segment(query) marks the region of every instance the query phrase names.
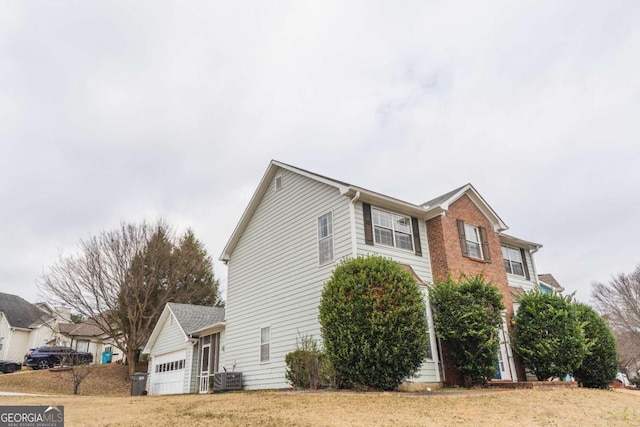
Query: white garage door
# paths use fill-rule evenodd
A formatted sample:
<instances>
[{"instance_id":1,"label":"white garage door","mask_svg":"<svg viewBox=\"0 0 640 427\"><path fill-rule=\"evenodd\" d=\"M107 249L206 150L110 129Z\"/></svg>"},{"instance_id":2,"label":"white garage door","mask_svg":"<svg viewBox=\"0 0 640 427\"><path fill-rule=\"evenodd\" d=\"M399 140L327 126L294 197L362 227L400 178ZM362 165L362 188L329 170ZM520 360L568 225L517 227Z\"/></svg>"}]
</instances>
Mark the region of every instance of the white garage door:
<instances>
[{"instance_id":1,"label":"white garage door","mask_svg":"<svg viewBox=\"0 0 640 427\"><path fill-rule=\"evenodd\" d=\"M186 357L186 350L181 350L173 352L159 355L152 358L152 369L150 375L150 386L149 388L150 394L156 395L167 394L182 394L184 389Z\"/></svg>"}]
</instances>

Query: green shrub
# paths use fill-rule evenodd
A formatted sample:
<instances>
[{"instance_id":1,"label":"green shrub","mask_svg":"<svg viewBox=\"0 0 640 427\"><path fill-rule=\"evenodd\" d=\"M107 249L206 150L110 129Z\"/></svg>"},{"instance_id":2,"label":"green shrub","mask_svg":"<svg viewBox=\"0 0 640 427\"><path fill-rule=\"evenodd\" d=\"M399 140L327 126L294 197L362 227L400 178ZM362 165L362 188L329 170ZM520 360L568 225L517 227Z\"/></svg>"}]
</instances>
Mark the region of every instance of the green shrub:
<instances>
[{"instance_id":1,"label":"green shrub","mask_svg":"<svg viewBox=\"0 0 640 427\"><path fill-rule=\"evenodd\" d=\"M287 366L286 373L286 379L295 387L317 389L322 385L320 369L324 356L322 352L318 347L317 341L313 337L303 336L300 341L296 341L296 349L285 356L285 362Z\"/></svg>"},{"instance_id":2,"label":"green shrub","mask_svg":"<svg viewBox=\"0 0 640 427\"><path fill-rule=\"evenodd\" d=\"M485 282L482 274L472 277L463 277L457 282L449 276L446 280L437 282L430 289L430 301L434 311L434 324L436 333L439 338L445 341L456 363L457 370L463 375L466 385L483 384L494 375L498 361L498 353L500 340L499 331L502 321L501 312L504 308L502 301L502 296L495 285Z\"/></svg>"},{"instance_id":3,"label":"green shrub","mask_svg":"<svg viewBox=\"0 0 640 427\"><path fill-rule=\"evenodd\" d=\"M582 304L575 304L579 320L582 324L588 347L587 352L580 367L574 371L574 375L579 384L584 387L607 389L615 378L618 370L616 342L614 336L609 327L602 317L589 306Z\"/></svg>"},{"instance_id":4,"label":"green shrub","mask_svg":"<svg viewBox=\"0 0 640 427\"><path fill-rule=\"evenodd\" d=\"M423 296L412 275L394 261L377 256L345 260L336 268L331 279L325 284L319 308L321 325L325 351L335 371L336 378L341 378L341 386L363 386L386 390L394 389L405 379L416 373L427 353L429 341L426 311Z\"/></svg>"},{"instance_id":5,"label":"green shrub","mask_svg":"<svg viewBox=\"0 0 640 427\"><path fill-rule=\"evenodd\" d=\"M525 293L519 300L520 306L514 320L514 336L512 340L513 347L522 358L526 368L530 369L539 380L546 380L553 377L563 378L568 374L572 374L581 364L587 351L587 344L582 326L578 318L578 314L570 296L544 294L538 291Z\"/></svg>"}]
</instances>

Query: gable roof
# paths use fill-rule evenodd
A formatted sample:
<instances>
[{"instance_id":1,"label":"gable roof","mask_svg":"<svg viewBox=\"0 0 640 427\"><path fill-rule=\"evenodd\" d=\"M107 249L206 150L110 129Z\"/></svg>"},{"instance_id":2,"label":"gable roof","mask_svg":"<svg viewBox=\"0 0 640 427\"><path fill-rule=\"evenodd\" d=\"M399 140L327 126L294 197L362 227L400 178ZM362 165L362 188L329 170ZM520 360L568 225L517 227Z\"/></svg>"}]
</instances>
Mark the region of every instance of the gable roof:
<instances>
[{"instance_id":1,"label":"gable roof","mask_svg":"<svg viewBox=\"0 0 640 427\"><path fill-rule=\"evenodd\" d=\"M163 327L170 315L174 318L183 334L184 341L188 340L193 335L197 336L197 332L210 327L224 324L225 314L225 308L221 307L216 307L177 303L170 302L166 304L143 350L143 354L149 354Z\"/></svg>"},{"instance_id":2,"label":"gable roof","mask_svg":"<svg viewBox=\"0 0 640 427\"><path fill-rule=\"evenodd\" d=\"M564 291L564 289L555 278L552 274L538 274L538 277L539 281L551 286L557 290L555 291L562 292Z\"/></svg>"},{"instance_id":3,"label":"gable roof","mask_svg":"<svg viewBox=\"0 0 640 427\"><path fill-rule=\"evenodd\" d=\"M89 337L93 337L102 335L106 334L96 325L88 321L77 324L73 323L61 323L58 325L60 333L67 336L72 337L82 336Z\"/></svg>"},{"instance_id":4,"label":"gable roof","mask_svg":"<svg viewBox=\"0 0 640 427\"><path fill-rule=\"evenodd\" d=\"M33 304L16 295L0 293L0 310L4 315L11 327L14 327L26 329L31 328L34 323L40 323L46 320L49 316Z\"/></svg>"},{"instance_id":5,"label":"gable roof","mask_svg":"<svg viewBox=\"0 0 640 427\"><path fill-rule=\"evenodd\" d=\"M482 212L493 224L496 231L502 231L508 229L508 227L471 184L466 184L425 203L418 205L395 198L342 181L337 180L274 160L272 160L269 165L252 197L219 258L222 261L228 261L244 230L253 215L270 184L279 169L287 170L336 188L341 194L353 199L376 204L382 207L410 214L419 218L428 219L441 215L448 209L449 205L457 200L465 194L477 205Z\"/></svg>"},{"instance_id":6,"label":"gable roof","mask_svg":"<svg viewBox=\"0 0 640 427\"><path fill-rule=\"evenodd\" d=\"M491 221L496 232L507 230L508 227L494 210L484 199L475 188L472 184L469 183L422 204L421 206L427 209L441 208L444 211L448 210L449 206L466 194L471 201L475 204L487 219Z\"/></svg>"},{"instance_id":7,"label":"gable roof","mask_svg":"<svg viewBox=\"0 0 640 427\"><path fill-rule=\"evenodd\" d=\"M188 304L174 303L168 303L169 308L185 333L188 335L194 332L213 325L224 322L225 312L225 308L221 307L201 306Z\"/></svg>"}]
</instances>

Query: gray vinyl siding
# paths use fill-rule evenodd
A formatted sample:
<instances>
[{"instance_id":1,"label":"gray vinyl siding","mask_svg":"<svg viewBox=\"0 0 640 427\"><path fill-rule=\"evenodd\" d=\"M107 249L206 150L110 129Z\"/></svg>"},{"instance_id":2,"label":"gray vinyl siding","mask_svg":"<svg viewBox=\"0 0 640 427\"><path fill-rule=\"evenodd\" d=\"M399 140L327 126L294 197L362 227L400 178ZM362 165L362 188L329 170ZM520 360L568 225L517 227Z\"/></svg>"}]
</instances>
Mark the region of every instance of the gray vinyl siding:
<instances>
[{"instance_id":1,"label":"gray vinyl siding","mask_svg":"<svg viewBox=\"0 0 640 427\"><path fill-rule=\"evenodd\" d=\"M231 256L228 267L228 297L224 349L221 361L229 371L235 362L235 370L243 373L244 389L286 388L291 386L285 378L285 355L295 348L297 338L308 334L320 340L320 329L318 321L318 308L322 288L341 258L351 255L349 198L341 195L338 189L287 170L279 169L248 223ZM333 231L334 261L319 267L317 218L329 212L333 212ZM267 326L271 327L270 362L260 364L260 330ZM275 191L274 182L278 175L282 176L282 189Z\"/></svg>"},{"instance_id":2,"label":"gray vinyl siding","mask_svg":"<svg viewBox=\"0 0 640 427\"><path fill-rule=\"evenodd\" d=\"M421 280L427 284L431 283L433 279L430 261L430 256L426 231L426 224L424 220L419 220L419 227L422 256L417 256L414 252L382 245L367 245L365 241L364 228L364 220L362 203L358 201L355 205L356 239L357 243L357 252L358 256L378 255L390 258L400 263L410 265ZM416 382L436 382L440 381L438 370L438 357L435 342L435 333L431 313L428 309L429 326L431 338L431 346L433 359L427 359L422 365L415 377L409 380ZM404 214L403 212L390 210L385 208L380 209L400 214ZM428 306L428 297L425 297L425 302ZM372 204L372 208L376 208L376 204Z\"/></svg>"},{"instance_id":3,"label":"gray vinyl siding","mask_svg":"<svg viewBox=\"0 0 640 427\"><path fill-rule=\"evenodd\" d=\"M521 276L507 273L508 282L509 286L521 288L527 291L537 288L537 276L535 270L534 262L532 257L530 251L524 250L527 266L531 280L527 280L525 276Z\"/></svg>"}]
</instances>

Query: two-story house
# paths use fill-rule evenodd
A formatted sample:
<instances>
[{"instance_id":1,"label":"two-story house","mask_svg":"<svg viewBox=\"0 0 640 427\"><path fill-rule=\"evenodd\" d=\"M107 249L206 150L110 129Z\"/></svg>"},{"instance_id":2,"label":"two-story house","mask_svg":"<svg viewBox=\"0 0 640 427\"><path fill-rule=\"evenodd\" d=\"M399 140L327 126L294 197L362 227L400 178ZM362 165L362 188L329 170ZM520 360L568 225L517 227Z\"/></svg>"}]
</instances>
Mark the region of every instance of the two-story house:
<instances>
[{"instance_id":1,"label":"two-story house","mask_svg":"<svg viewBox=\"0 0 640 427\"><path fill-rule=\"evenodd\" d=\"M376 254L391 258L413 272L427 299L427 284L450 273L454 275L482 273L501 290L506 308L505 319L513 313L513 292L538 286L533 255L542 245L505 235L506 225L472 185L468 184L423 204L414 204L272 160L220 258L228 265L228 284L225 340L221 347L221 365L235 366L242 374L245 389L285 388L289 386L285 378L285 355L295 348L296 340L305 335L321 338L318 316L318 307L323 286L341 259ZM436 340L430 310L427 305L430 334L430 351L419 372L411 381L427 386L459 382L452 361ZM510 350L506 321L502 333L499 378L503 380L525 380L524 371Z\"/></svg>"}]
</instances>

